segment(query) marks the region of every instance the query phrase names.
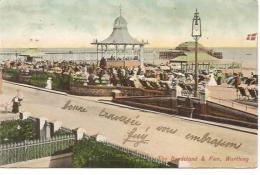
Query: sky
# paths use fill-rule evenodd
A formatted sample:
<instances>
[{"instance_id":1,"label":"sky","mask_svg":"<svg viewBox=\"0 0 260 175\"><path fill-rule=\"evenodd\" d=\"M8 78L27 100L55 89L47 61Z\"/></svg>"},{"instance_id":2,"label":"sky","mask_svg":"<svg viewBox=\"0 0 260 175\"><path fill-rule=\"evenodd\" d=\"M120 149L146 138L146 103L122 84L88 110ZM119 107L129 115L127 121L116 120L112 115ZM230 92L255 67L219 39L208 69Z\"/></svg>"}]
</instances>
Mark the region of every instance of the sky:
<instances>
[{"instance_id":1,"label":"sky","mask_svg":"<svg viewBox=\"0 0 260 175\"><path fill-rule=\"evenodd\" d=\"M108 37L112 31L114 21L119 15L120 4L122 7L122 16L127 20L129 32L135 39L149 41L148 47L175 47L182 42L194 40L191 36L191 29L192 19L196 8L198 9L202 22L202 37L198 41L207 47L256 47L256 41L246 41L247 34L258 32L258 5L256 0L0 0L0 48L25 48L32 47L55 48L64 48L93 47L90 43L95 39L102 40Z\"/></svg>"}]
</instances>

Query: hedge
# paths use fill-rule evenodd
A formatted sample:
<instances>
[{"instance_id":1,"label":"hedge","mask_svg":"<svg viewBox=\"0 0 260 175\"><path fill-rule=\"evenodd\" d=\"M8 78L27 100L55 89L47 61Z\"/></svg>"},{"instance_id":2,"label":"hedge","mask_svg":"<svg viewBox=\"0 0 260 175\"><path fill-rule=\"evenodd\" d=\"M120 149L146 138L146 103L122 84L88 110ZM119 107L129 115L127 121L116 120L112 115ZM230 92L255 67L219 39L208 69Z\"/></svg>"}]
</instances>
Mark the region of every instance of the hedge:
<instances>
[{"instance_id":1,"label":"hedge","mask_svg":"<svg viewBox=\"0 0 260 175\"><path fill-rule=\"evenodd\" d=\"M41 72L36 72L32 73L30 80L30 84L38 87L46 87L46 82L49 76L47 73L43 72L39 73Z\"/></svg>"},{"instance_id":2,"label":"hedge","mask_svg":"<svg viewBox=\"0 0 260 175\"><path fill-rule=\"evenodd\" d=\"M35 86L44 88L46 87L48 78L51 77L52 79L52 89L62 91L68 91L70 88L70 82L72 79L71 75L65 74L56 73L40 72L31 72L30 74L31 76L29 82L29 84ZM4 79L10 80L13 81L18 82L18 77L21 75L19 70L10 68L5 68L3 71ZM22 82L20 83L24 83L26 82Z\"/></svg>"},{"instance_id":3,"label":"hedge","mask_svg":"<svg viewBox=\"0 0 260 175\"><path fill-rule=\"evenodd\" d=\"M13 69L9 68L11 69L3 69L3 78L5 78L9 80L16 81L18 80L18 76L20 75L20 71L17 69Z\"/></svg>"},{"instance_id":4,"label":"hedge","mask_svg":"<svg viewBox=\"0 0 260 175\"><path fill-rule=\"evenodd\" d=\"M154 162L138 157L129 153L124 152L106 145L103 143L98 142L93 138L89 138L91 139L85 139L81 140L74 146L73 151L73 166L77 168L83 167L100 168L159 168L166 167L166 165L160 164L156 162Z\"/></svg>"},{"instance_id":5,"label":"hedge","mask_svg":"<svg viewBox=\"0 0 260 175\"><path fill-rule=\"evenodd\" d=\"M37 139L38 135L37 134L37 128L35 122L29 119L23 120L18 119L20 120L14 120L2 121L0 125L0 144L9 143L17 143L22 141L29 140Z\"/></svg>"}]
</instances>

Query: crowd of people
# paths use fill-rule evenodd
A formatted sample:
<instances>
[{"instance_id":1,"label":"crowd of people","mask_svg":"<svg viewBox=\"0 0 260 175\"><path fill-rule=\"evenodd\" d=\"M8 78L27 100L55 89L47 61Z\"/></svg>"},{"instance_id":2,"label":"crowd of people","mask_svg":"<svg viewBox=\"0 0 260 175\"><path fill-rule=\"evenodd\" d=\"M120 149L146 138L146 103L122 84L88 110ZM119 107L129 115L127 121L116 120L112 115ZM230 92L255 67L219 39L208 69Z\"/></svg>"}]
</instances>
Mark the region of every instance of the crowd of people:
<instances>
[{"instance_id":1,"label":"crowd of people","mask_svg":"<svg viewBox=\"0 0 260 175\"><path fill-rule=\"evenodd\" d=\"M227 84L230 86L228 87L232 87L236 88L239 100L241 98L256 102L258 99L258 75L257 75L252 72L250 77L244 77L243 74L240 73L240 74L235 73L231 76L227 78Z\"/></svg>"},{"instance_id":2,"label":"crowd of people","mask_svg":"<svg viewBox=\"0 0 260 175\"><path fill-rule=\"evenodd\" d=\"M122 57L117 57L117 58L114 56L109 57L111 58L107 58L107 60L112 61L125 60L138 60L138 56L130 57L124 57L120 58Z\"/></svg>"},{"instance_id":3,"label":"crowd of people","mask_svg":"<svg viewBox=\"0 0 260 175\"><path fill-rule=\"evenodd\" d=\"M80 82L83 86L90 85L120 86L122 86L151 89L158 90L168 90L176 88L177 83L183 90L188 90L191 95L194 88L194 74L192 73L184 72L180 70L174 70L169 64L165 65L147 65L143 68L139 67L108 67L106 59L102 58L99 63L99 66L81 61L59 61L41 60L30 62L19 60L6 60L2 63L2 67L5 68L18 69L23 74L29 75L32 72L38 71L39 72L46 72L53 73L68 74L72 76L75 82ZM200 91L205 90L205 85L214 86L221 85L225 81L228 85L239 89L239 85L248 84L248 86L257 85L257 75L252 75L252 77L245 77L241 74L225 75L219 70L211 70L211 72L200 70L198 77L198 87Z\"/></svg>"}]
</instances>

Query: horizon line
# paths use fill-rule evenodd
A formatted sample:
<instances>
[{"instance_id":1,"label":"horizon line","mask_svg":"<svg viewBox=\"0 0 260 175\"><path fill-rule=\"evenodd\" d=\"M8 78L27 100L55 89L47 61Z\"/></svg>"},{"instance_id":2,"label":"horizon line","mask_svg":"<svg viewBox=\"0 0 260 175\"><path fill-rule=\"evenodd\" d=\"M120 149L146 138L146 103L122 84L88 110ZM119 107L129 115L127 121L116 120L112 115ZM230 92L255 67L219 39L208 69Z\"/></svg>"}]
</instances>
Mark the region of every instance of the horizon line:
<instances>
[{"instance_id":1,"label":"horizon line","mask_svg":"<svg viewBox=\"0 0 260 175\"><path fill-rule=\"evenodd\" d=\"M0 49L28 49L32 48L43 49L77 49L92 48L97 48L95 47L0 47ZM206 47L204 45L204 48L258 48L258 46L246 46L248 47L244 46L222 46ZM143 47L145 48L149 48L153 49L158 48L158 49L162 48L161 49L165 48L170 49L175 49L177 46L173 47Z\"/></svg>"}]
</instances>

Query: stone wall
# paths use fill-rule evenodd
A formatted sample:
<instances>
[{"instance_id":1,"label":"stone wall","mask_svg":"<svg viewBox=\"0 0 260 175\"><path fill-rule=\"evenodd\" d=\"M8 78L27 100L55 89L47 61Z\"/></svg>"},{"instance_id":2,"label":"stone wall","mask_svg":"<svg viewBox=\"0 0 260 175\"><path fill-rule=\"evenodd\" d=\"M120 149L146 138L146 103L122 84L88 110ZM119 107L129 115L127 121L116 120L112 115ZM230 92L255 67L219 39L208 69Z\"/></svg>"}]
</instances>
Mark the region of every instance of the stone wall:
<instances>
[{"instance_id":1,"label":"stone wall","mask_svg":"<svg viewBox=\"0 0 260 175\"><path fill-rule=\"evenodd\" d=\"M113 90L119 90L121 91L123 96L150 96L161 95L165 95L166 93L165 91L153 90L148 90L139 88L127 87L123 87L105 86L96 86L92 85L84 86L75 86L71 85L70 88L70 93L74 95L91 96L112 96L113 92Z\"/></svg>"},{"instance_id":2,"label":"stone wall","mask_svg":"<svg viewBox=\"0 0 260 175\"><path fill-rule=\"evenodd\" d=\"M136 67L140 66L140 61L138 60L108 60L107 62L107 66L108 68L113 67L129 67L133 68L131 67Z\"/></svg>"},{"instance_id":3,"label":"stone wall","mask_svg":"<svg viewBox=\"0 0 260 175\"><path fill-rule=\"evenodd\" d=\"M20 82L26 84L30 84L30 82L31 76L20 75L18 78L18 82Z\"/></svg>"},{"instance_id":4,"label":"stone wall","mask_svg":"<svg viewBox=\"0 0 260 175\"><path fill-rule=\"evenodd\" d=\"M64 154L53 156L46 157L37 159L20 162L18 162L10 164L0 166L0 167L9 168L72 168L72 153L67 153L65 154Z\"/></svg>"},{"instance_id":5,"label":"stone wall","mask_svg":"<svg viewBox=\"0 0 260 175\"><path fill-rule=\"evenodd\" d=\"M111 86L97 85L93 85L83 86L82 84L72 83L68 86L68 90L62 90L64 91L71 94L75 95L86 96L112 96L112 91L117 89L121 91L123 96L151 96L166 95L168 92L160 90L151 90L139 88L129 87L119 87ZM10 76L7 74L3 74L3 79L9 81L25 84L32 84L31 80L31 76L22 75L16 76ZM0 93L1 91L1 80L0 78ZM61 90L59 89L55 89L53 86L54 90ZM131 61L135 61L137 60L133 60Z\"/></svg>"},{"instance_id":6,"label":"stone wall","mask_svg":"<svg viewBox=\"0 0 260 175\"><path fill-rule=\"evenodd\" d=\"M123 101L129 101L142 104L146 104L160 107L171 108L176 108L177 104L176 98L171 97L167 96L155 96L147 97L143 96L145 97L125 97L125 100L122 98L117 100Z\"/></svg>"},{"instance_id":7,"label":"stone wall","mask_svg":"<svg viewBox=\"0 0 260 175\"><path fill-rule=\"evenodd\" d=\"M217 122L230 124L247 127L252 128L258 128L257 120L258 120L256 115L252 114L219 104L213 102L207 101L208 102L201 101L197 99L191 99L192 102L195 109L193 113L193 118L203 119L204 120ZM181 97L175 98L177 97L163 96L155 96L151 97L126 97L113 99L113 101L119 103L140 108L148 109L152 110L166 113L171 114L178 114L177 106L185 106L185 98Z\"/></svg>"}]
</instances>

